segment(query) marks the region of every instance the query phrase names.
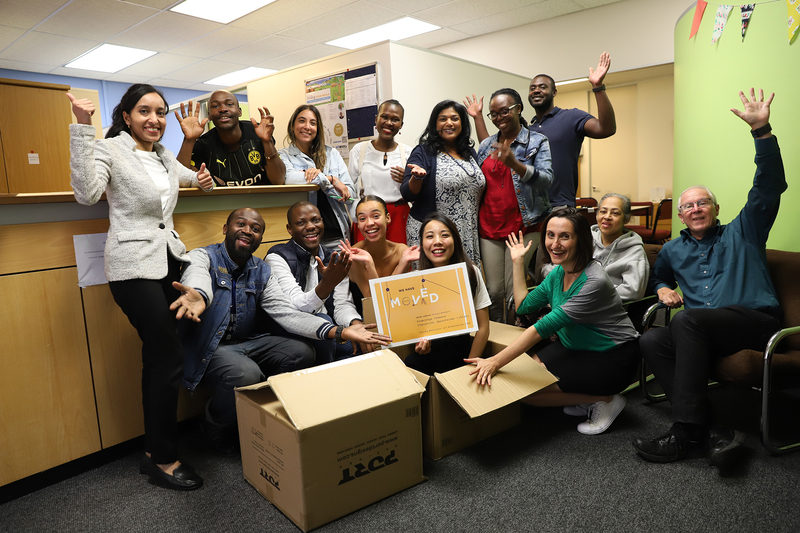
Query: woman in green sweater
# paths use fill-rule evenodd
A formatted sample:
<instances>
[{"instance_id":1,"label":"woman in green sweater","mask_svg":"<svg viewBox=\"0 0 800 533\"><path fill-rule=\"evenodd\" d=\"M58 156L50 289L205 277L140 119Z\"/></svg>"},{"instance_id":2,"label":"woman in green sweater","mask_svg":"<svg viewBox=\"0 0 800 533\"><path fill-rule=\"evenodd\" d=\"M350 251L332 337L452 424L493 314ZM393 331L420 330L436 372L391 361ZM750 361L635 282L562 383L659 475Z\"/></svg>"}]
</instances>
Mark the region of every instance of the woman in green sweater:
<instances>
[{"instance_id":1,"label":"woman in green sweater","mask_svg":"<svg viewBox=\"0 0 800 533\"><path fill-rule=\"evenodd\" d=\"M593 243L589 223L574 208L561 208L553 211L545 220L540 244L549 253L545 261L557 265L541 284L528 294L524 271L524 254L532 244L524 245L522 237L511 233L507 242L513 264L514 296L518 314L531 313L549 304L552 310L524 332L506 348L491 358L465 360L477 366L471 373L480 385L490 385L492 376L503 366L553 334L558 334L558 340L539 350L532 357L560 380L525 399L526 403L539 406L572 406L574 414L587 415L588 420L578 425L578 431L585 434L599 434L606 430L625 406L625 400L619 393L631 383L639 361L638 334L624 310L619 295L602 267L592 259Z\"/></svg>"}]
</instances>

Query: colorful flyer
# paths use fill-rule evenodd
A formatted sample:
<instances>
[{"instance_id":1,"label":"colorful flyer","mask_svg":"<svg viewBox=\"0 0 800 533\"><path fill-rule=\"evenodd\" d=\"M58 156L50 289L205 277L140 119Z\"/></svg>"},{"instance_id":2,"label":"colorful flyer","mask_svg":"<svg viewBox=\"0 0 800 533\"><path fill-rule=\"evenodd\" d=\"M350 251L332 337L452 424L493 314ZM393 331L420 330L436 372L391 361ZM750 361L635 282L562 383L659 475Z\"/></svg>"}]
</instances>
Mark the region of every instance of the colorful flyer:
<instances>
[{"instance_id":1,"label":"colorful flyer","mask_svg":"<svg viewBox=\"0 0 800 533\"><path fill-rule=\"evenodd\" d=\"M459 264L375 279L370 281L374 309L379 332L390 336L393 342L389 346L396 346L414 343L423 338L433 339L477 331L477 321L470 284L464 262Z\"/></svg>"}]
</instances>

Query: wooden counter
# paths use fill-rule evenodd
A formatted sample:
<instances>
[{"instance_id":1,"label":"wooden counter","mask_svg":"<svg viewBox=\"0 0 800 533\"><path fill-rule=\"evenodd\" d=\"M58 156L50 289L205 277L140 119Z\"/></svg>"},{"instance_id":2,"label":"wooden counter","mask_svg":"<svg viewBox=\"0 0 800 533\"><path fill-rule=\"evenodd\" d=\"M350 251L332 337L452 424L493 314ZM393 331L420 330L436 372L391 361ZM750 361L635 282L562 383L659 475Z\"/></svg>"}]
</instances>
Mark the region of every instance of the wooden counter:
<instances>
[{"instance_id":1,"label":"wooden counter","mask_svg":"<svg viewBox=\"0 0 800 533\"><path fill-rule=\"evenodd\" d=\"M0 291L5 305L0 306L0 321L3 325L3 346L0 352L0 438L0 486L142 435L143 429L140 380L141 372L141 341L113 300L107 285L79 288L72 236L108 231L108 205L103 199L94 206L80 206L71 193L0 194ZM214 189L211 193L195 189L183 189L173 216L176 229L189 250L222 241L222 227L231 211L242 206L258 209L265 221L263 245L256 253L261 258L272 244L289 239L285 226L288 206L307 198L314 185ZM203 395L192 399L182 390L179 416L184 419L201 411Z\"/></svg>"}]
</instances>

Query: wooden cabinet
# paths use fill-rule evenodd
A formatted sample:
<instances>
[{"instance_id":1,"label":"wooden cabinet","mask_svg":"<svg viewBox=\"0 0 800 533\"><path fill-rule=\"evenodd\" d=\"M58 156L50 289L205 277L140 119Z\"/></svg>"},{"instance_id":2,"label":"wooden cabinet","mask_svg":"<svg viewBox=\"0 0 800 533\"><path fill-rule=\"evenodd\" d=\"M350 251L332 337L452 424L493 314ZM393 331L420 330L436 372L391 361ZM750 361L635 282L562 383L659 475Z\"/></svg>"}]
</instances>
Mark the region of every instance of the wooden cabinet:
<instances>
[{"instance_id":1,"label":"wooden cabinet","mask_svg":"<svg viewBox=\"0 0 800 533\"><path fill-rule=\"evenodd\" d=\"M0 173L3 183L0 187L0 191L9 194L66 191L71 190L69 174L69 125L72 121L69 103L66 94L68 86L12 80L0 79L0 133L4 173ZM29 154L38 155L38 164L31 164Z\"/></svg>"},{"instance_id":2,"label":"wooden cabinet","mask_svg":"<svg viewBox=\"0 0 800 533\"><path fill-rule=\"evenodd\" d=\"M0 277L0 293L4 302L0 309L0 323L3 331L0 369L0 486L100 450L101 446L95 407L95 401L80 293L77 283L77 269L73 267Z\"/></svg>"}]
</instances>

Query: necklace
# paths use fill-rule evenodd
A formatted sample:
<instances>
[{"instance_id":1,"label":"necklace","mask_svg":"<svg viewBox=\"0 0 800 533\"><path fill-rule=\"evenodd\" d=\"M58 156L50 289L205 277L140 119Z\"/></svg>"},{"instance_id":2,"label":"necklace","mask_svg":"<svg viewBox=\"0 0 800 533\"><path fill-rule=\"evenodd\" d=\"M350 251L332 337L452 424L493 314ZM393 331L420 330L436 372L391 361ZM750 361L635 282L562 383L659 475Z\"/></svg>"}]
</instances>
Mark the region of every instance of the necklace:
<instances>
[{"instance_id":1,"label":"necklace","mask_svg":"<svg viewBox=\"0 0 800 533\"><path fill-rule=\"evenodd\" d=\"M465 173L468 176L472 178L476 176L476 172L475 167L472 161L472 158L470 157L469 163L472 174L460 163L458 159L455 158L446 150L443 152L450 157Z\"/></svg>"}]
</instances>

